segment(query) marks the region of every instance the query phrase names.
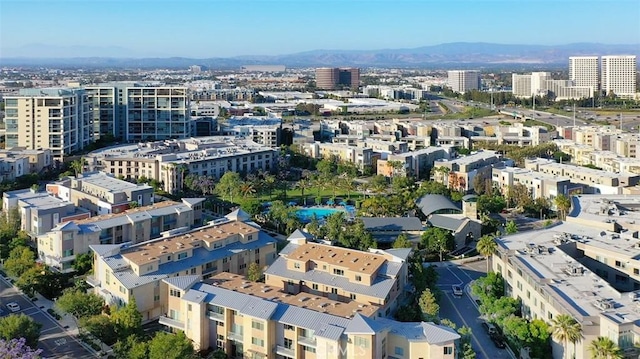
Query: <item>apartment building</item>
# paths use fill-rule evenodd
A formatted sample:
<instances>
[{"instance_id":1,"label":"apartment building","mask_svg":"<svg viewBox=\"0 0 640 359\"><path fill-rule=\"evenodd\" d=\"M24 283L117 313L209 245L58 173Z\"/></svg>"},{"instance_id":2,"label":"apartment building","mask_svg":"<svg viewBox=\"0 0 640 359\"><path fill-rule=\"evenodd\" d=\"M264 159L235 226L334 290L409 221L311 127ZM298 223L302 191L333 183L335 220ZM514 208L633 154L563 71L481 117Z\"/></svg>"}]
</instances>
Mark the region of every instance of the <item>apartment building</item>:
<instances>
[{"instance_id":1,"label":"apartment building","mask_svg":"<svg viewBox=\"0 0 640 359\"><path fill-rule=\"evenodd\" d=\"M145 206L153 204L154 199L153 188L145 184L136 184L115 178L113 174L102 172L88 172L77 175L79 177L68 177L57 182L46 185L46 191L53 196L72 203L77 206L82 207L91 211L92 215L99 215L113 213L119 213L130 208L132 202L135 202L136 206Z\"/></svg>"},{"instance_id":2,"label":"apartment building","mask_svg":"<svg viewBox=\"0 0 640 359\"><path fill-rule=\"evenodd\" d=\"M492 180L494 188L498 188L504 195L518 183L525 186L533 199L543 198L552 200L561 194L568 195L571 193L581 193L582 185L576 185L571 183L569 178L552 175L533 171L528 169L513 167L505 167L501 168L492 168Z\"/></svg>"},{"instance_id":3,"label":"apartment building","mask_svg":"<svg viewBox=\"0 0 640 359\"><path fill-rule=\"evenodd\" d=\"M52 154L50 149L39 149L33 150L17 147L16 148L0 149L0 161L9 164L8 166L3 166L3 173L7 181L12 181L16 178L25 174L38 173L50 168L52 166L53 162ZM13 172L13 174L9 173L4 173L4 171ZM18 164L22 165L20 167L16 166ZM7 179L13 177L13 179Z\"/></svg>"},{"instance_id":4,"label":"apartment building","mask_svg":"<svg viewBox=\"0 0 640 359\"><path fill-rule=\"evenodd\" d=\"M18 178L25 175L29 174L30 165L28 157L17 155L19 156L12 156L0 157L0 182L13 182Z\"/></svg>"},{"instance_id":5,"label":"apartment building","mask_svg":"<svg viewBox=\"0 0 640 359\"><path fill-rule=\"evenodd\" d=\"M640 179L640 175L629 173L615 173L578 166L557 163L553 160L537 158L538 159L529 159L525 160L525 168L538 172L569 178L572 183L583 185L586 193L603 194L620 194L624 187L636 186Z\"/></svg>"},{"instance_id":6,"label":"apartment building","mask_svg":"<svg viewBox=\"0 0 640 359\"><path fill-rule=\"evenodd\" d=\"M464 93L468 91L480 89L480 75L479 71L473 70L453 70L447 72L448 76L447 83L450 88L455 92Z\"/></svg>"},{"instance_id":7,"label":"apartment building","mask_svg":"<svg viewBox=\"0 0 640 359\"><path fill-rule=\"evenodd\" d=\"M391 177L395 175L414 176L417 178L428 178L436 160L445 159L450 158L453 151L453 147L428 147L420 150L401 153L389 154L386 160L377 160L377 174ZM401 169L394 168L392 161L401 163Z\"/></svg>"},{"instance_id":8,"label":"apartment building","mask_svg":"<svg viewBox=\"0 0 640 359\"><path fill-rule=\"evenodd\" d=\"M372 307L371 316L385 317L391 315L404 295L408 281L407 259L411 252L410 249L371 250L367 252L341 248L317 243L308 243L304 239L289 243L279 256L265 272L265 284L280 289L284 292L292 294L305 293L323 297L343 303L355 302Z\"/></svg>"},{"instance_id":9,"label":"apartment building","mask_svg":"<svg viewBox=\"0 0 640 359\"><path fill-rule=\"evenodd\" d=\"M434 172L434 180L444 184L449 188L465 192L472 190L474 179L479 176L483 181L491 178L491 171L494 166L503 167L504 163L499 154L494 151L479 151L469 155L451 159L443 159L435 160L433 164Z\"/></svg>"},{"instance_id":10,"label":"apartment building","mask_svg":"<svg viewBox=\"0 0 640 359\"><path fill-rule=\"evenodd\" d=\"M89 163L89 169L93 171L98 170L128 179L134 179L144 176L149 179L154 179L162 183L163 190L170 193L175 193L181 190L184 184L184 178L189 174L208 176L218 180L227 171L249 173L261 170L266 171L273 169L277 160L277 150L258 144L251 140L239 137L212 136L186 139L160 141L123 145L94 151L85 157Z\"/></svg>"},{"instance_id":11,"label":"apartment building","mask_svg":"<svg viewBox=\"0 0 640 359\"><path fill-rule=\"evenodd\" d=\"M238 276L222 272L209 281L199 282L197 277L167 278L162 281L161 288L162 295L168 295L168 311L166 316L160 318L161 323L175 329L184 331L198 349L222 349L231 357L314 359L321 358L355 359L360 358L417 358L450 359L456 358L460 336L453 330L447 327L425 322L403 323L384 318L368 318L368 307L351 303L342 303L323 297L316 297L305 294L292 295L280 292L268 284L249 282Z\"/></svg>"},{"instance_id":12,"label":"apartment building","mask_svg":"<svg viewBox=\"0 0 640 359\"><path fill-rule=\"evenodd\" d=\"M583 86L590 87L595 91L599 90L600 75L599 58L598 56L574 56L569 58L569 79L577 86Z\"/></svg>"},{"instance_id":13,"label":"apartment building","mask_svg":"<svg viewBox=\"0 0 640 359\"><path fill-rule=\"evenodd\" d=\"M164 86L158 83L130 82L114 82L85 87L92 101L95 121L93 127L94 135L97 139L100 135L109 134L127 141L142 141L151 139L158 140L190 137L192 132L192 124L190 119L189 98L186 87L178 87Z\"/></svg>"},{"instance_id":14,"label":"apartment building","mask_svg":"<svg viewBox=\"0 0 640 359\"><path fill-rule=\"evenodd\" d=\"M532 95L531 84L531 75L527 74L517 74L513 73L512 76L512 92L515 97L529 97Z\"/></svg>"},{"instance_id":15,"label":"apartment building","mask_svg":"<svg viewBox=\"0 0 640 359\"><path fill-rule=\"evenodd\" d=\"M256 94L255 89L249 88L223 88L219 89L202 89L196 90L191 93L191 99L194 101L253 101Z\"/></svg>"},{"instance_id":16,"label":"apartment building","mask_svg":"<svg viewBox=\"0 0 640 359\"><path fill-rule=\"evenodd\" d=\"M20 147L29 150L49 149L53 158L62 161L65 156L82 149L93 140L91 104L87 93L81 89L59 88L42 88L38 89L21 89L17 96L4 96L5 110L5 140L6 148Z\"/></svg>"},{"instance_id":17,"label":"apartment building","mask_svg":"<svg viewBox=\"0 0 640 359\"><path fill-rule=\"evenodd\" d=\"M185 231L195 226L202 225L202 203L205 199L189 199L183 198L181 202L166 201L147 206L127 210L117 214L108 214L82 219L68 220L58 224L49 231L37 237L38 257L44 263L63 272L72 271L72 265L77 255L89 252L89 245L109 244L138 243L161 237L172 231Z\"/></svg>"},{"instance_id":18,"label":"apartment building","mask_svg":"<svg viewBox=\"0 0 640 359\"><path fill-rule=\"evenodd\" d=\"M371 148L350 146L336 143L325 143L315 142L305 146L305 151L310 157L318 159L327 158L334 156L341 161L348 162L355 164L358 168L363 169L368 166L371 166L372 162L373 151Z\"/></svg>"},{"instance_id":19,"label":"apartment building","mask_svg":"<svg viewBox=\"0 0 640 359\"><path fill-rule=\"evenodd\" d=\"M223 218L215 221L210 225L192 230L187 233L149 241L130 246L116 245L89 245L90 249L94 252L94 273L87 281L94 289L96 293L104 297L107 303L116 304L123 304L134 298L145 322L158 318L168 312L167 297L160 294L160 280L167 278L195 275L205 279L221 272L246 274L249 264L256 263L262 267L269 265L276 259L276 240L249 221L247 216L238 210Z\"/></svg>"},{"instance_id":20,"label":"apartment building","mask_svg":"<svg viewBox=\"0 0 640 359\"><path fill-rule=\"evenodd\" d=\"M278 148L282 143L282 118L260 117L233 117L220 124L220 132L224 135L241 136L252 140L261 145L273 148Z\"/></svg>"},{"instance_id":21,"label":"apartment building","mask_svg":"<svg viewBox=\"0 0 640 359\"><path fill-rule=\"evenodd\" d=\"M602 56L601 61L601 88L605 95L614 94L621 97L634 98L637 90L636 77L637 67L635 55L613 55L609 56Z\"/></svg>"},{"instance_id":22,"label":"apartment building","mask_svg":"<svg viewBox=\"0 0 640 359\"><path fill-rule=\"evenodd\" d=\"M637 306L640 295L640 263L638 259L640 245L637 236L639 216L627 209L640 207L639 198L632 196L597 196L583 195L573 198L573 207L565 223L547 229L512 235L498 239L499 249L492 259L493 270L499 272L505 279L506 294L522 300L522 312L525 317L542 319L549 322L562 313L570 315L581 325L582 339L573 344L553 342L553 358L573 357L591 358L588 348L591 342L600 336L609 338L622 350L625 358L633 358L639 355L634 343L640 339L640 332L636 324L640 317Z\"/></svg>"},{"instance_id":23,"label":"apartment building","mask_svg":"<svg viewBox=\"0 0 640 359\"><path fill-rule=\"evenodd\" d=\"M38 192L33 189L20 190L4 192L2 204L4 213L8 214L11 211L16 210L19 212L21 221L21 229L27 232L30 236L34 237L43 234L47 232L60 223L76 219L83 219L91 216L91 212L83 208L76 207L73 203L56 198L45 192Z\"/></svg>"}]
</instances>

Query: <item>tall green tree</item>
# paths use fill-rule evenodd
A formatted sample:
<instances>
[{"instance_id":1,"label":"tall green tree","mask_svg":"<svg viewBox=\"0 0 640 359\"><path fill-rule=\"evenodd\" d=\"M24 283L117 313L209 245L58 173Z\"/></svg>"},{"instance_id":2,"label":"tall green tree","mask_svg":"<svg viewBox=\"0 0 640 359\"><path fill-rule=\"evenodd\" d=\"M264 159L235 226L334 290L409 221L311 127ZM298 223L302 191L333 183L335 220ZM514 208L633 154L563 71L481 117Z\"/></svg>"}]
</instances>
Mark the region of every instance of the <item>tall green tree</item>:
<instances>
[{"instance_id":1,"label":"tall green tree","mask_svg":"<svg viewBox=\"0 0 640 359\"><path fill-rule=\"evenodd\" d=\"M149 346L147 342L142 341L135 335L131 335L125 338L121 338L113 347L113 351L116 359L149 359Z\"/></svg>"},{"instance_id":2,"label":"tall green tree","mask_svg":"<svg viewBox=\"0 0 640 359\"><path fill-rule=\"evenodd\" d=\"M4 268L8 274L15 277L19 277L28 270L34 266L35 260L35 255L33 251L29 248L25 246L19 246L11 250L9 254L9 258L4 262Z\"/></svg>"},{"instance_id":3,"label":"tall green tree","mask_svg":"<svg viewBox=\"0 0 640 359\"><path fill-rule=\"evenodd\" d=\"M233 202L233 196L239 192L239 189L242 182L238 173L228 171L230 172L225 172L218 182L215 187L215 191L223 198L228 198L230 202Z\"/></svg>"},{"instance_id":4,"label":"tall green tree","mask_svg":"<svg viewBox=\"0 0 640 359\"><path fill-rule=\"evenodd\" d=\"M88 272L92 269L93 263L93 252L89 252L87 253L83 253L76 255L76 258L72 266L76 272L81 275Z\"/></svg>"},{"instance_id":5,"label":"tall green tree","mask_svg":"<svg viewBox=\"0 0 640 359\"><path fill-rule=\"evenodd\" d=\"M392 244L392 248L412 248L412 244L409 240L407 235L405 233L401 233Z\"/></svg>"},{"instance_id":6,"label":"tall green tree","mask_svg":"<svg viewBox=\"0 0 640 359\"><path fill-rule=\"evenodd\" d=\"M610 339L606 337L599 336L594 340L590 342L588 349L593 359L620 359L625 358L620 348Z\"/></svg>"},{"instance_id":7,"label":"tall green tree","mask_svg":"<svg viewBox=\"0 0 640 359\"><path fill-rule=\"evenodd\" d=\"M453 236L450 231L441 228L433 227L429 227L422 235L421 240L421 244L422 248L431 253L438 253L441 261L443 261L444 254L451 250L455 247L455 241Z\"/></svg>"},{"instance_id":8,"label":"tall green tree","mask_svg":"<svg viewBox=\"0 0 640 359\"><path fill-rule=\"evenodd\" d=\"M102 311L104 304L103 298L93 293L88 293L77 290L75 288L71 288L64 291L62 295L56 300L56 306L62 311L70 314L79 319L92 316L99 315Z\"/></svg>"},{"instance_id":9,"label":"tall green tree","mask_svg":"<svg viewBox=\"0 0 640 359\"><path fill-rule=\"evenodd\" d=\"M117 341L118 337L117 337L114 324L108 316L104 315L93 315L95 316L85 317L81 318L79 322L79 327L84 330L90 333L97 338L103 342L108 345L113 345Z\"/></svg>"},{"instance_id":10,"label":"tall green tree","mask_svg":"<svg viewBox=\"0 0 640 359\"><path fill-rule=\"evenodd\" d=\"M5 317L0 318L0 338L7 340L25 338L27 345L33 348L37 347L38 340L40 336L40 331L42 327L42 324L35 322L34 319L24 314L20 313L21 314L11 314Z\"/></svg>"},{"instance_id":11,"label":"tall green tree","mask_svg":"<svg viewBox=\"0 0 640 359\"><path fill-rule=\"evenodd\" d=\"M553 339L559 341L563 342L563 357L567 359L568 349L568 343L576 344L582 337L582 330L581 326L572 316L565 314L561 314L552 319L551 325L552 335Z\"/></svg>"},{"instance_id":12,"label":"tall green tree","mask_svg":"<svg viewBox=\"0 0 640 359\"><path fill-rule=\"evenodd\" d=\"M248 266L247 273L247 279L248 279L255 282L259 281L262 277L262 271L260 267L257 263L253 262Z\"/></svg>"},{"instance_id":13,"label":"tall green tree","mask_svg":"<svg viewBox=\"0 0 640 359\"><path fill-rule=\"evenodd\" d=\"M571 199L563 194L559 194L554 200L555 204L561 215L561 219L564 220L566 219L566 216L571 207Z\"/></svg>"},{"instance_id":14,"label":"tall green tree","mask_svg":"<svg viewBox=\"0 0 640 359\"><path fill-rule=\"evenodd\" d=\"M118 309L110 315L115 327L119 338L125 338L130 336L139 334L141 330L142 315L138 310L135 297L131 297L126 305Z\"/></svg>"},{"instance_id":15,"label":"tall green tree","mask_svg":"<svg viewBox=\"0 0 640 359\"><path fill-rule=\"evenodd\" d=\"M78 177L78 175L82 174L84 170L84 168L87 162L84 158L80 158L75 160L70 163L70 167L74 172L75 176Z\"/></svg>"},{"instance_id":16,"label":"tall green tree","mask_svg":"<svg viewBox=\"0 0 640 359\"><path fill-rule=\"evenodd\" d=\"M190 359L195 358L195 352L191 340L187 338L184 333L185 332L180 331L176 334L174 334L163 332L157 332L153 339L149 343L149 359Z\"/></svg>"},{"instance_id":17,"label":"tall green tree","mask_svg":"<svg viewBox=\"0 0 640 359\"><path fill-rule=\"evenodd\" d=\"M423 316L423 320L427 321L438 322L439 320L439 311L440 307L435 296L431 290L428 288L421 293L419 300L419 306L422 312Z\"/></svg>"},{"instance_id":18,"label":"tall green tree","mask_svg":"<svg viewBox=\"0 0 640 359\"><path fill-rule=\"evenodd\" d=\"M486 257L487 263L487 272L490 272L490 268L489 263L493 254L494 254L498 247L498 245L493 236L487 235L483 235L479 240L476 246L477 251L482 255Z\"/></svg>"}]
</instances>

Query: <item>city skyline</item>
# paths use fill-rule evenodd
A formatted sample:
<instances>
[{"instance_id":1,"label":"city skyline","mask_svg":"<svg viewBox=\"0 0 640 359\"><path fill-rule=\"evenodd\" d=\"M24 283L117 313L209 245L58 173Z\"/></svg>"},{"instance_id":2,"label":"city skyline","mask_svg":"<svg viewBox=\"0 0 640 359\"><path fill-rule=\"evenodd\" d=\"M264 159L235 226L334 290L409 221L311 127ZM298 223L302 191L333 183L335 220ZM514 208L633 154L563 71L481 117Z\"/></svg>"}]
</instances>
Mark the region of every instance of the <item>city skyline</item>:
<instances>
[{"instance_id":1,"label":"city skyline","mask_svg":"<svg viewBox=\"0 0 640 359\"><path fill-rule=\"evenodd\" d=\"M317 50L370 50L412 48L455 42L485 42L505 44L552 45L589 42L608 44L640 44L640 13L632 10L638 6L634 0L604 1L517 1L511 0L474 2L465 0L449 1L404 1L368 0L344 2L332 1L199 1L105 1L86 3L78 1L4 1L0 1L0 57L42 57L41 49L46 48L49 56L58 50L58 57L74 57L73 51L86 52L80 56L147 57L165 57L178 56L200 58L251 55L281 55ZM29 21L25 21L24 14L29 14Z\"/></svg>"}]
</instances>

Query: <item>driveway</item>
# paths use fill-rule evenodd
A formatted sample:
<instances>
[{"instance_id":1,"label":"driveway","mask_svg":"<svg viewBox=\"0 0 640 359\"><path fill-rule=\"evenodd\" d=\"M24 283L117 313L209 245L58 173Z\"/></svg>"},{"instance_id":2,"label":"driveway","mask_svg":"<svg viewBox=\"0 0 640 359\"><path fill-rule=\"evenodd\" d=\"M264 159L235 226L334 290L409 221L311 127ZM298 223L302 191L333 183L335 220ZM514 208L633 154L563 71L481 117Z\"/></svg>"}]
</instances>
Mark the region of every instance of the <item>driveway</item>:
<instances>
[{"instance_id":1,"label":"driveway","mask_svg":"<svg viewBox=\"0 0 640 359\"><path fill-rule=\"evenodd\" d=\"M69 335L61 326L39 307L35 305L38 302L32 302L18 291L18 290L0 276L0 306L4 312L4 315L8 315L9 311L6 307L6 303L15 302L19 304L21 309L18 313L22 313L31 317L37 322L42 324L40 340L37 347L43 350L42 355L45 358L95 358L95 356L88 351L74 338Z\"/></svg>"},{"instance_id":2,"label":"driveway","mask_svg":"<svg viewBox=\"0 0 640 359\"><path fill-rule=\"evenodd\" d=\"M443 292L443 296L440 302L440 317L449 319L455 323L458 327L467 326L471 328L473 335L472 345L478 359L512 359L510 353L505 349L500 349L495 346L482 326L482 320L479 318L480 314L475 304L466 292L461 296L453 296L452 285L459 285L464 288L471 281L485 275L486 267L486 261L478 261L467 265L461 266L455 265L441 266L436 269L439 274L438 286Z\"/></svg>"}]
</instances>

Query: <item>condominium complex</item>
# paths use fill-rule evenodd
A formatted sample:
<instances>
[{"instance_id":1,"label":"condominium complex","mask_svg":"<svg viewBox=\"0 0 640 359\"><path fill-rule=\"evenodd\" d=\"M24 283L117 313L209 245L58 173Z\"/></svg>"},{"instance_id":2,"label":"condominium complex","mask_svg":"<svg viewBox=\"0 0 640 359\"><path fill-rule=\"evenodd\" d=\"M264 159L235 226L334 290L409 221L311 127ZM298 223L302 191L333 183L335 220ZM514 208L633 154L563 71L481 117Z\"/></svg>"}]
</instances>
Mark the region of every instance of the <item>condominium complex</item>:
<instances>
[{"instance_id":1,"label":"condominium complex","mask_svg":"<svg viewBox=\"0 0 640 359\"><path fill-rule=\"evenodd\" d=\"M602 56L601 61L601 90L607 95L612 93L618 96L625 97L634 97L636 93L636 70L637 72L636 56L628 55L623 55L619 56Z\"/></svg>"},{"instance_id":2,"label":"condominium complex","mask_svg":"<svg viewBox=\"0 0 640 359\"><path fill-rule=\"evenodd\" d=\"M527 169L515 167L492 168L492 181L494 188L498 188L504 195L517 184L523 185L527 190L533 199L543 198L552 200L561 194L566 195L573 193L582 193L582 186L579 184L572 184L570 178L537 172Z\"/></svg>"},{"instance_id":3,"label":"condominium complex","mask_svg":"<svg viewBox=\"0 0 640 359\"><path fill-rule=\"evenodd\" d=\"M218 179L227 171L249 173L260 170L269 171L275 166L277 155L277 150L255 143L250 140L239 137L212 136L177 140L158 141L111 147L93 152L86 156L90 170L99 170L129 179L144 177L161 182L164 190L170 193L175 193L183 188L185 175L190 174L208 176Z\"/></svg>"},{"instance_id":4,"label":"condominium complex","mask_svg":"<svg viewBox=\"0 0 640 359\"><path fill-rule=\"evenodd\" d=\"M371 148L350 146L348 145L336 143L324 143L316 142L307 145L305 149L309 156L317 159L335 157L342 161L349 162L355 164L358 168L362 169L372 164L372 154L373 152Z\"/></svg>"},{"instance_id":5,"label":"condominium complex","mask_svg":"<svg viewBox=\"0 0 640 359\"><path fill-rule=\"evenodd\" d=\"M184 199L180 202L166 201L147 206L132 209L116 214L109 214L82 219L66 219L44 234L37 237L38 251L38 257L42 262L63 272L70 271L77 255L89 252L89 245L110 244L137 243L160 237L174 231L185 231L195 226L202 224L202 203L204 199Z\"/></svg>"},{"instance_id":6,"label":"condominium complex","mask_svg":"<svg viewBox=\"0 0 640 359\"><path fill-rule=\"evenodd\" d=\"M95 137L106 134L110 134L126 141L158 140L189 137L193 132L189 109L189 98L186 87L174 87L152 84L129 82L117 82L85 87L93 104L94 121L93 130Z\"/></svg>"},{"instance_id":7,"label":"condominium complex","mask_svg":"<svg viewBox=\"0 0 640 359\"><path fill-rule=\"evenodd\" d=\"M280 252L280 256L265 272L265 284L280 289L285 293L297 294L302 292L345 303L356 302L369 309L368 316L389 316L394 310L405 293L408 282L408 270L407 260L411 249L371 250L367 252L341 248L317 243L308 243L303 240L298 242L288 244L286 248Z\"/></svg>"},{"instance_id":8,"label":"condominium complex","mask_svg":"<svg viewBox=\"0 0 640 359\"><path fill-rule=\"evenodd\" d=\"M557 100L588 98L592 97L594 92L597 87L582 85L577 85L574 81L568 80L555 80L551 78L551 73L547 72L533 72L530 74L512 74L512 93L517 97L525 97L550 95Z\"/></svg>"},{"instance_id":9,"label":"condominium complex","mask_svg":"<svg viewBox=\"0 0 640 359\"><path fill-rule=\"evenodd\" d=\"M597 56L576 56L574 57L569 57L569 79L577 86L582 86L591 87L594 91L598 91L600 78L599 57Z\"/></svg>"},{"instance_id":10,"label":"condominium complex","mask_svg":"<svg viewBox=\"0 0 640 359\"><path fill-rule=\"evenodd\" d=\"M449 188L458 191L466 192L473 189L474 179L478 177L483 181L491 179L491 171L494 166L504 167L504 163L498 153L494 151L479 151L472 154L452 159L439 159L433 162L434 174L434 180L444 184Z\"/></svg>"},{"instance_id":11,"label":"condominium complex","mask_svg":"<svg viewBox=\"0 0 640 359\"><path fill-rule=\"evenodd\" d=\"M87 281L94 289L96 293L102 295L108 303L115 304L127 303L134 297L144 321L150 321L168 313L167 295L161 295L160 284L161 279L191 275L196 275L205 279L221 272L228 272L246 275L249 264L256 263L261 267L271 264L276 258L276 241L254 224L247 222L247 215L237 212L215 221L206 227L197 228L186 233L128 246L109 244L89 245L94 254L94 273Z\"/></svg>"},{"instance_id":12,"label":"condominium complex","mask_svg":"<svg viewBox=\"0 0 640 359\"><path fill-rule=\"evenodd\" d=\"M480 87L480 75L479 71L473 70L454 70L452 71L448 71L448 79L447 83L450 88L455 92L462 93L473 90L478 90Z\"/></svg>"},{"instance_id":13,"label":"condominium complex","mask_svg":"<svg viewBox=\"0 0 640 359\"><path fill-rule=\"evenodd\" d=\"M547 229L512 235L498 239L499 248L491 261L494 271L499 272L505 279L506 294L522 301L523 315L527 318L537 318L550 322L560 314L568 314L580 324L582 337L574 344L556 342L552 344L553 358L573 357L580 358L593 357L588 349L592 341L601 336L611 339L623 352L626 358L637 357L638 351L634 344L640 339L638 301L640 297L640 261L640 243L637 237L640 219L634 211L640 204L637 196L602 196L583 195L572 198L572 209L564 223Z\"/></svg>"},{"instance_id":14,"label":"condominium complex","mask_svg":"<svg viewBox=\"0 0 640 359\"><path fill-rule=\"evenodd\" d=\"M359 87L360 77L360 69L356 68L316 68L316 84L317 88L326 90L335 89L341 87L347 87L352 89L356 89Z\"/></svg>"},{"instance_id":15,"label":"condominium complex","mask_svg":"<svg viewBox=\"0 0 640 359\"><path fill-rule=\"evenodd\" d=\"M21 89L17 96L4 96L5 110L5 140L6 148L19 147L29 150L49 149L53 158L60 160L72 153L81 150L93 140L91 104L87 93L80 89L58 88L42 88L38 89Z\"/></svg>"},{"instance_id":16,"label":"condominium complex","mask_svg":"<svg viewBox=\"0 0 640 359\"><path fill-rule=\"evenodd\" d=\"M428 147L420 150L403 153L388 154L387 160L377 160L377 173L389 177L397 174L402 175L410 175L419 178L428 178L431 170L434 166L434 161L441 159L448 159L454 151L452 147ZM399 169L395 168L392 161L400 163Z\"/></svg>"},{"instance_id":17,"label":"condominium complex","mask_svg":"<svg viewBox=\"0 0 640 359\"><path fill-rule=\"evenodd\" d=\"M144 184L136 184L115 178L113 174L101 172L90 172L80 174L76 177L69 177L54 183L45 185L48 193L63 200L71 202L75 205L90 210L93 215L97 215L113 213L118 213L130 208L132 201L137 206L144 206L152 204L154 200L153 189L151 186Z\"/></svg>"},{"instance_id":18,"label":"condominium complex","mask_svg":"<svg viewBox=\"0 0 640 359\"><path fill-rule=\"evenodd\" d=\"M164 294L168 294L167 315L159 319L161 323L184 332L197 349L221 349L231 357L315 359L319 358L355 359L364 358L452 359L458 357L459 335L449 327L424 322L404 323L384 318L370 317L367 305L339 302L326 297L304 293L288 294L269 284L250 282L239 276L222 273L203 283L193 276L163 279L160 290Z\"/></svg>"},{"instance_id":19,"label":"condominium complex","mask_svg":"<svg viewBox=\"0 0 640 359\"><path fill-rule=\"evenodd\" d=\"M34 173L39 173L52 167L53 160L50 148L33 150L17 147L16 148L0 149L0 161L2 168L0 171L1 181L12 181L23 175Z\"/></svg>"},{"instance_id":20,"label":"condominium complex","mask_svg":"<svg viewBox=\"0 0 640 359\"><path fill-rule=\"evenodd\" d=\"M278 148L282 143L282 119L274 117L233 117L221 123L220 124L220 132L224 135L241 136L253 140L255 143L269 147Z\"/></svg>"}]
</instances>

